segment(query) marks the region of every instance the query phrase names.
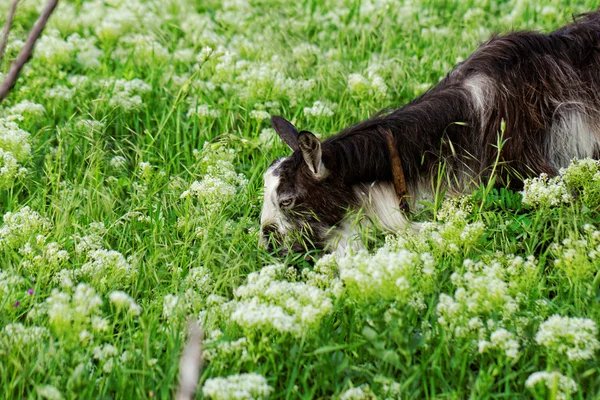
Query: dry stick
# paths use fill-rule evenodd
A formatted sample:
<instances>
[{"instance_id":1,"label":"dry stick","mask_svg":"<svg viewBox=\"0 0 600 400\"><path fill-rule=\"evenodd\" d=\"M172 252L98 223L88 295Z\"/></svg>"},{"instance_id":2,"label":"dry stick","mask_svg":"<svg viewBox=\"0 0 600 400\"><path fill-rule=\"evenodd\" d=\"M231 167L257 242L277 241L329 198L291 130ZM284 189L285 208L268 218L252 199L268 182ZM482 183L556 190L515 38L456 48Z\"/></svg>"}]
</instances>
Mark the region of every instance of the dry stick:
<instances>
[{"instance_id":1,"label":"dry stick","mask_svg":"<svg viewBox=\"0 0 600 400\"><path fill-rule=\"evenodd\" d=\"M0 103L4 100L14 85L24 65L31 59L33 50L36 42L44 29L59 0L48 0L46 7L34 25L27 38L26 42L14 63L12 65L4 81L0 86Z\"/></svg>"},{"instance_id":2,"label":"dry stick","mask_svg":"<svg viewBox=\"0 0 600 400\"><path fill-rule=\"evenodd\" d=\"M202 328L195 321L189 321L188 330L188 340L180 359L179 368L179 388L175 398L177 400L192 400L196 392L199 378L204 364L203 351L203 340L204 336Z\"/></svg>"},{"instance_id":3,"label":"dry stick","mask_svg":"<svg viewBox=\"0 0 600 400\"><path fill-rule=\"evenodd\" d=\"M18 0L12 0L11 7L8 14L7 19L5 24L2 38L0 42L0 63L2 60L6 45L8 41L9 34L17 7Z\"/></svg>"},{"instance_id":4,"label":"dry stick","mask_svg":"<svg viewBox=\"0 0 600 400\"><path fill-rule=\"evenodd\" d=\"M405 178L400 157L396 148L393 135L389 129L380 127L379 132L383 135L386 140L390 156L391 169L392 169L393 182L396 194L399 201L399 208L404 211L409 211L409 207L407 202L408 194L406 186Z\"/></svg>"}]
</instances>

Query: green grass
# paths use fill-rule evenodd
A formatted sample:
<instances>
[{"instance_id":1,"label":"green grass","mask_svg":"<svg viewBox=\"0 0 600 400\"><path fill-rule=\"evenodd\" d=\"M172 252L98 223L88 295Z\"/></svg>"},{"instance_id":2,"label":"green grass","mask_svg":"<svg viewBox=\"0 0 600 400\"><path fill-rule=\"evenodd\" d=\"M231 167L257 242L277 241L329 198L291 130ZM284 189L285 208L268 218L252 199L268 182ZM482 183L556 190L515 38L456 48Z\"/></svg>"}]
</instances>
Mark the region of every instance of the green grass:
<instances>
[{"instance_id":1,"label":"green grass","mask_svg":"<svg viewBox=\"0 0 600 400\"><path fill-rule=\"evenodd\" d=\"M418 235L388 237L375 232L372 252L337 261L326 258L315 266L299 255L278 260L257 246L263 172L272 160L289 152L257 111L286 116L299 127L328 136L387 107L400 107L435 83L493 33L525 28L550 31L568 23L572 14L596 9L593 1L467 1L427 0L388 2L342 1L187 1L181 0L111 1L62 0L33 58L0 110L0 147L28 171L16 175L0 169L0 211L27 218L6 217L0 231L0 398L52 398L51 385L65 398L170 398L177 388L179 358L185 342L187 318L201 319L206 335L207 360L197 392L211 379L253 372L266 378L271 398L337 398L360 386L362 398L443 399L559 399L558 387L527 389L524 382L536 371L558 372L576 382L577 390L565 398L596 399L600 390L596 324L600 322L600 260L597 256L600 195L599 166L576 167L561 179L572 199L554 206L523 202L520 193L484 188L452 204L428 206L418 219L435 222ZM37 16L36 0L22 0L1 71L5 72ZM109 300L113 291L124 291L142 310L138 316ZM556 342L535 339L552 315L588 320L563 320L552 327ZM503 330L519 345L515 358L506 351L511 344L485 345ZM5 119L15 120L18 127L31 135L13 143ZM43 113L12 108L26 100L44 106ZM334 113L330 116L306 113L319 100ZM60 99L51 89L65 85L72 94ZM569 358L565 350L577 348L592 352ZM362 83L349 87L349 75L363 74ZM29 143L31 150L18 155L18 144ZM151 88L120 80L140 79ZM378 284L374 271L388 275ZM1 19L9 5L1 3ZM285 267L262 269L283 262Z\"/></svg>"}]
</instances>

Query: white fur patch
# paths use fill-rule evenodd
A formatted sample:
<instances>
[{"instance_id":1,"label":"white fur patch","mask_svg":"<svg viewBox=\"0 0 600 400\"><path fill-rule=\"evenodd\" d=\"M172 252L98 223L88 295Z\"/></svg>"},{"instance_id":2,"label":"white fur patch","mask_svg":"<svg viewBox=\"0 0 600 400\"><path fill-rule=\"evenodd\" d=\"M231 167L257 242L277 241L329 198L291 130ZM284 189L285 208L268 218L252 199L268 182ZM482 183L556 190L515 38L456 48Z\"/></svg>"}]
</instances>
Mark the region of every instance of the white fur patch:
<instances>
[{"instance_id":1,"label":"white fur patch","mask_svg":"<svg viewBox=\"0 0 600 400\"><path fill-rule=\"evenodd\" d=\"M372 219L385 230L391 232L396 232L407 227L409 223L403 212L399 208L399 201L392 183L384 183L376 182L368 188L363 187L357 190L358 195L362 198L366 215Z\"/></svg>"},{"instance_id":2,"label":"white fur patch","mask_svg":"<svg viewBox=\"0 0 600 400\"><path fill-rule=\"evenodd\" d=\"M580 158L593 157L600 147L600 127L592 123L589 118L583 112L576 110L569 110L561 113L555 120L551 128L547 148L553 166L557 169L568 166L571 160L575 158Z\"/></svg>"},{"instance_id":3,"label":"white fur patch","mask_svg":"<svg viewBox=\"0 0 600 400\"><path fill-rule=\"evenodd\" d=\"M285 235L291 226L284 218L279 205L279 200L277 194L277 190L280 183L280 177L274 174L274 171L277 166L283 159L280 160L280 161L269 168L264 175L264 195L262 212L261 217L261 241L262 239L262 228L268 225L273 224L278 227L279 232Z\"/></svg>"},{"instance_id":4,"label":"white fur patch","mask_svg":"<svg viewBox=\"0 0 600 400\"><path fill-rule=\"evenodd\" d=\"M391 233L395 233L408 228L414 230L419 230L418 224L409 221L399 207L398 200L393 184L389 182L383 183L375 182L370 185L359 185L354 188L355 192L363 204L362 208L364 212L364 216L358 219L350 217L345 220L332 234L327 247L330 251L339 256L364 248L360 235L361 229L370 224L374 224L386 231Z\"/></svg>"},{"instance_id":5,"label":"white fur patch","mask_svg":"<svg viewBox=\"0 0 600 400\"><path fill-rule=\"evenodd\" d=\"M464 87L471 95L475 108L479 111L482 128L486 121L491 108L490 105L493 101L495 96L495 86L491 78L482 74L475 74L465 80Z\"/></svg>"}]
</instances>

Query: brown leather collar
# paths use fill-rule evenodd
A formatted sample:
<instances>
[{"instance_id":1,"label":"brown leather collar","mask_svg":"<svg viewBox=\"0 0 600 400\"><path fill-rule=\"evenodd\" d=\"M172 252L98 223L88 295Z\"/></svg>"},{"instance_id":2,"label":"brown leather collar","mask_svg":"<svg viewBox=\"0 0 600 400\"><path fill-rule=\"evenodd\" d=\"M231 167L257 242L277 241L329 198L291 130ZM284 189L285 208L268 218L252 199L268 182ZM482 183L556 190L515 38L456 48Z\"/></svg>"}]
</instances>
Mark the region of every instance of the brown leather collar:
<instances>
[{"instance_id":1,"label":"brown leather collar","mask_svg":"<svg viewBox=\"0 0 600 400\"><path fill-rule=\"evenodd\" d=\"M391 170L392 168L393 183L398 200L399 208L406 212L410 211L407 199L410 198L407 191L405 177L403 171L401 160L398 153L393 135L389 129L381 127L379 127L379 132L383 135L386 140L388 147L390 158Z\"/></svg>"}]
</instances>

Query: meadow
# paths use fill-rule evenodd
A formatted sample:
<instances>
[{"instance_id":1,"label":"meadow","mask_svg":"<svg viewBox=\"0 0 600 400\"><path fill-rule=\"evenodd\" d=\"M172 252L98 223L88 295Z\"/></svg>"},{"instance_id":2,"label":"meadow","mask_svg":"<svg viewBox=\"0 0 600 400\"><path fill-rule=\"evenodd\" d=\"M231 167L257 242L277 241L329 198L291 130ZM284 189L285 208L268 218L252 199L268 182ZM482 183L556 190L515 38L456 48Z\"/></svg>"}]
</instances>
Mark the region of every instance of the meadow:
<instances>
[{"instance_id":1,"label":"meadow","mask_svg":"<svg viewBox=\"0 0 600 400\"><path fill-rule=\"evenodd\" d=\"M272 160L289 152L269 125L270 115L283 115L298 126L327 137L385 107L403 105L433 85L495 32L525 29L551 31L570 21L573 14L597 9L597 2L586 0L497 0L304 0L293 2L269 0L61 0L13 92L0 105L0 308L0 398L89 399L172 398L178 386L178 361L186 340L188 319L198 320L204 329L204 365L196 398L226 399L277 398L397 399L597 399L600 395L598 323L600 318L600 165L594 160L577 161L555 178L544 176L528 180L522 193L483 186L471 194L425 204L415 219L426 223L420 234L370 232L370 249L342 257L321 254L316 263L299 256L277 257L257 246L264 171ZM7 72L45 1L21 0L0 72ZM0 21L3 25L10 2L1 1Z\"/></svg>"}]
</instances>

